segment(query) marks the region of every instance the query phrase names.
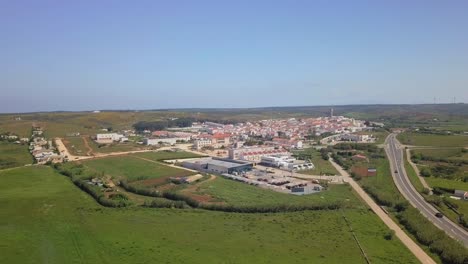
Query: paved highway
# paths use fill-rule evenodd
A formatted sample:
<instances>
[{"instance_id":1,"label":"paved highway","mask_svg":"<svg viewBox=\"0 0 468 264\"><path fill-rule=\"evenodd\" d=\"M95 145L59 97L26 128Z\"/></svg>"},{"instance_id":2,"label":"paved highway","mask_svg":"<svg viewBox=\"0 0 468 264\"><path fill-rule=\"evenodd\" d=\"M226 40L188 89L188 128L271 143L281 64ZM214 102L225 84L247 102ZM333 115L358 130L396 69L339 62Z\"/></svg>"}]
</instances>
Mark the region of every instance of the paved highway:
<instances>
[{"instance_id":1,"label":"paved highway","mask_svg":"<svg viewBox=\"0 0 468 264\"><path fill-rule=\"evenodd\" d=\"M390 161L393 179L399 190L407 200L423 214L427 218L439 228L447 233L448 235L461 242L468 248L468 232L447 218L445 217L439 218L434 215L439 211L424 200L424 199L413 186L410 181L405 170L402 147L396 138L396 134L392 134L387 137L385 144L385 149Z\"/></svg>"}]
</instances>

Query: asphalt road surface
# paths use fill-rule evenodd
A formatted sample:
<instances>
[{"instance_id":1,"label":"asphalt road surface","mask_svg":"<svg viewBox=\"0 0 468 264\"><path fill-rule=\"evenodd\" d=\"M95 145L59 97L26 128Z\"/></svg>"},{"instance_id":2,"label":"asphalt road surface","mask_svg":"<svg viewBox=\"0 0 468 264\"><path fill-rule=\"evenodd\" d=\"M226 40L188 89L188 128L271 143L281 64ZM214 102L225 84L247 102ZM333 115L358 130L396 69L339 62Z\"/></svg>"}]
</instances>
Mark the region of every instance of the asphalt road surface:
<instances>
[{"instance_id":1,"label":"asphalt road surface","mask_svg":"<svg viewBox=\"0 0 468 264\"><path fill-rule=\"evenodd\" d=\"M445 217L441 218L436 217L435 215L438 211L437 209L427 202L424 199L413 186L410 181L405 170L404 163L403 148L396 138L396 134L390 134L386 140L385 149L389 158L394 181L398 188L405 198L436 226L447 233L448 235L461 242L468 248L468 232L458 225Z\"/></svg>"}]
</instances>

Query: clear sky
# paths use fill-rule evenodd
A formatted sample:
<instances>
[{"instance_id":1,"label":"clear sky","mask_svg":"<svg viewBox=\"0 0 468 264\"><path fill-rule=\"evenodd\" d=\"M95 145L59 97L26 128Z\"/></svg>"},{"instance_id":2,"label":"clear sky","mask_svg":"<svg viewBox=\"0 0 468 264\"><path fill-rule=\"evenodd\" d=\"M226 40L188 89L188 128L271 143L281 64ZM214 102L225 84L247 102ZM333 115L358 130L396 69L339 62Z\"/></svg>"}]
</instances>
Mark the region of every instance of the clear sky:
<instances>
[{"instance_id":1,"label":"clear sky","mask_svg":"<svg viewBox=\"0 0 468 264\"><path fill-rule=\"evenodd\" d=\"M205 1L201 0L135 1L39 1L0 1L0 112L113 109L143 109L209 107L241 107L381 103L420 103L449 102L455 97L458 102L468 102L468 1L403 0L335 1L292 0L244 1Z\"/></svg>"}]
</instances>

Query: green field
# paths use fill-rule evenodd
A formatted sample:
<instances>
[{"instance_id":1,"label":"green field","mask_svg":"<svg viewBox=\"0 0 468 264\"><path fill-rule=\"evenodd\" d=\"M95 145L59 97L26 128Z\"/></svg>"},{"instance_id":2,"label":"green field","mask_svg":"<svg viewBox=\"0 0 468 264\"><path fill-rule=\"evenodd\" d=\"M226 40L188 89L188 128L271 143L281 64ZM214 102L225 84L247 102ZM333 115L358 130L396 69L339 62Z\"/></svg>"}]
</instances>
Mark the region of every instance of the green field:
<instances>
[{"instance_id":1,"label":"green field","mask_svg":"<svg viewBox=\"0 0 468 264\"><path fill-rule=\"evenodd\" d=\"M426 181L431 187L438 187L451 189L462 190L468 190L468 182L450 180L441 178L432 177L428 177L427 176Z\"/></svg>"},{"instance_id":2,"label":"green field","mask_svg":"<svg viewBox=\"0 0 468 264\"><path fill-rule=\"evenodd\" d=\"M402 144L417 146L423 146L446 147L459 147L468 146L468 136L456 135L434 135L430 134L408 133L402 133L398 135L398 138Z\"/></svg>"},{"instance_id":3,"label":"green field","mask_svg":"<svg viewBox=\"0 0 468 264\"><path fill-rule=\"evenodd\" d=\"M114 178L121 178L126 179L130 182L133 181L157 178L163 178L173 176L186 176L191 175L194 173L189 171L172 167L159 163L146 161L132 156L126 155L124 156L118 156L87 160L82 162L84 165L96 171L101 172Z\"/></svg>"},{"instance_id":4,"label":"green field","mask_svg":"<svg viewBox=\"0 0 468 264\"><path fill-rule=\"evenodd\" d=\"M62 141L65 145L67 149L72 155L81 156L87 156L87 153L89 150L85 145L83 138L79 137L67 137L62 140Z\"/></svg>"},{"instance_id":5,"label":"green field","mask_svg":"<svg viewBox=\"0 0 468 264\"><path fill-rule=\"evenodd\" d=\"M72 184L67 177L56 174L52 169L45 167L33 167L0 172L0 204L0 245L2 249L0 263L185 263L344 263L366 263L345 222L340 211L308 211L292 213L256 214L225 213L200 210L190 210L139 208L116 209L101 207L90 197ZM373 263L417 263L414 257L397 239L385 240L384 235L389 231L374 214L365 209L349 209L344 212L365 252Z\"/></svg>"},{"instance_id":6,"label":"green field","mask_svg":"<svg viewBox=\"0 0 468 264\"><path fill-rule=\"evenodd\" d=\"M116 143L99 145L93 140L89 138L88 139L87 138L88 142L89 145L92 149L94 153L103 153L120 152L133 151L137 150L141 150L145 148L145 146L137 144L133 142Z\"/></svg>"},{"instance_id":7,"label":"green field","mask_svg":"<svg viewBox=\"0 0 468 264\"><path fill-rule=\"evenodd\" d=\"M464 159L468 160L468 152L463 152L463 148L438 148L432 149L428 148L430 149L413 149L411 150L412 154L420 154L433 157L436 158L441 158L460 159Z\"/></svg>"},{"instance_id":8,"label":"green field","mask_svg":"<svg viewBox=\"0 0 468 264\"><path fill-rule=\"evenodd\" d=\"M354 195L350 186L346 185L330 185L329 189L318 193L308 195L298 196L261 188L221 177L217 177L215 180L202 182L197 190L197 194L205 195L209 195L217 201L236 206L271 206L280 204L283 205L291 205L324 204L330 202L341 202L350 207L358 206L362 204Z\"/></svg>"},{"instance_id":9,"label":"green field","mask_svg":"<svg viewBox=\"0 0 468 264\"><path fill-rule=\"evenodd\" d=\"M192 158L203 157L199 155L194 153L182 151L178 152L162 151L156 151L154 152L145 152L133 154L130 155L149 159L155 161L169 160L178 159Z\"/></svg>"},{"instance_id":10,"label":"green field","mask_svg":"<svg viewBox=\"0 0 468 264\"><path fill-rule=\"evenodd\" d=\"M298 173L310 175L339 175L338 171L333 167L329 161L323 159L319 151L313 148L309 148L302 151L297 151L293 153L297 154L301 154L302 153L307 154L313 164L314 164L315 168L310 170L308 170L298 171Z\"/></svg>"},{"instance_id":11,"label":"green field","mask_svg":"<svg viewBox=\"0 0 468 264\"><path fill-rule=\"evenodd\" d=\"M22 166L33 163L33 158L28 149L28 145L22 145L1 141L0 142L0 169Z\"/></svg>"}]
</instances>

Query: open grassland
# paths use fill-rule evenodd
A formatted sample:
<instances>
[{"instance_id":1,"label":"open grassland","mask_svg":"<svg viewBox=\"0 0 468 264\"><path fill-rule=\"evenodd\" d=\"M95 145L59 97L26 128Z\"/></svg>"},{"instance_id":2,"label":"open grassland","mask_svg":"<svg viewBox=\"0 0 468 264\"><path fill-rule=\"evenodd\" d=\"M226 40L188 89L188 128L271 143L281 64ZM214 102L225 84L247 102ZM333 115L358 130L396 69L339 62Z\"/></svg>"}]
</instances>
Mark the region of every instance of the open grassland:
<instances>
[{"instance_id":1,"label":"open grassland","mask_svg":"<svg viewBox=\"0 0 468 264\"><path fill-rule=\"evenodd\" d=\"M428 177L427 176L426 181L432 188L436 187L445 188L443 189L463 190L468 190L468 182L458 181L440 178L432 177Z\"/></svg>"},{"instance_id":2,"label":"open grassland","mask_svg":"<svg viewBox=\"0 0 468 264\"><path fill-rule=\"evenodd\" d=\"M468 146L468 136L458 135L436 135L430 134L408 133L402 133L398 135L398 138L402 144L417 146L423 146L446 147L461 147Z\"/></svg>"},{"instance_id":3,"label":"open grassland","mask_svg":"<svg viewBox=\"0 0 468 264\"><path fill-rule=\"evenodd\" d=\"M29 152L27 145L22 145L6 142L0 141L0 169L22 166L33 163L33 158Z\"/></svg>"},{"instance_id":4,"label":"open grassland","mask_svg":"<svg viewBox=\"0 0 468 264\"><path fill-rule=\"evenodd\" d=\"M132 156L127 155L123 156L118 156L94 159L83 161L84 165L98 172L102 172L106 175L110 175L114 178L128 180L129 182L133 181L151 179L171 177L171 176L178 177L191 175L195 173L189 171L177 168L154 162L143 160Z\"/></svg>"},{"instance_id":5,"label":"open grassland","mask_svg":"<svg viewBox=\"0 0 468 264\"><path fill-rule=\"evenodd\" d=\"M73 185L68 178L57 174L48 167L33 167L0 172L0 204L0 245L2 249L0 263L189 263L344 263L366 263L340 211L311 211L271 214L251 214L229 213L195 210L160 209L135 207L124 209L105 208L98 205L93 199ZM350 209L343 211L363 248L372 263L418 263L415 259L397 239L385 240L384 236L389 231L374 214L365 209Z\"/></svg>"},{"instance_id":6,"label":"open grassland","mask_svg":"<svg viewBox=\"0 0 468 264\"><path fill-rule=\"evenodd\" d=\"M67 149L72 155L81 156L86 156L89 151L89 150L86 146L82 137L67 137L62 140L62 141L65 145Z\"/></svg>"},{"instance_id":7,"label":"open grassland","mask_svg":"<svg viewBox=\"0 0 468 264\"><path fill-rule=\"evenodd\" d=\"M412 154L416 154L417 155L419 154L436 158L446 158L453 159L468 160L468 151L464 151L463 148L459 147L461 148L446 148L424 149L415 149L411 150Z\"/></svg>"},{"instance_id":8,"label":"open grassland","mask_svg":"<svg viewBox=\"0 0 468 264\"><path fill-rule=\"evenodd\" d=\"M88 144L95 154L96 153L103 153L122 152L140 150L145 149L146 146L141 145L137 144L134 142L129 142L119 143L117 142L109 144L98 144L93 140L90 138L86 138Z\"/></svg>"},{"instance_id":9,"label":"open grassland","mask_svg":"<svg viewBox=\"0 0 468 264\"><path fill-rule=\"evenodd\" d=\"M221 202L229 205L240 206L262 206L285 205L299 205L322 204L333 202L338 202L350 207L362 205L355 197L350 186L346 185L330 185L329 190L314 194L299 196L278 192L242 183L221 177L217 177L215 180L205 181L198 186L195 193L201 195L206 195L212 197L214 201Z\"/></svg>"}]
</instances>

